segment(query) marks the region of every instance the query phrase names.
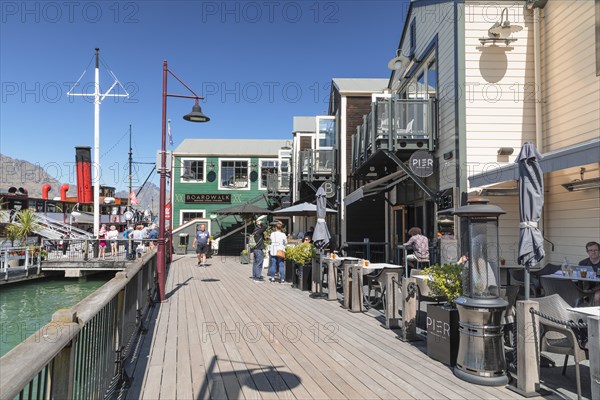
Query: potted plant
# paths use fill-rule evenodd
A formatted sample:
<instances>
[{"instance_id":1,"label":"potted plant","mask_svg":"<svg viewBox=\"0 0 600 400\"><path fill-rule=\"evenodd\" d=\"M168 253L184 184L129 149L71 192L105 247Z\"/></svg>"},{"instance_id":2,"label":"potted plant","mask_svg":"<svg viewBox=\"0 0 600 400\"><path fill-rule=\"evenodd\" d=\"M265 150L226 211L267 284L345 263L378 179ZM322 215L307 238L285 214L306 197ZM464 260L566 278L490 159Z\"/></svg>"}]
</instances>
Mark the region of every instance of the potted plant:
<instances>
[{"instance_id":1,"label":"potted plant","mask_svg":"<svg viewBox=\"0 0 600 400\"><path fill-rule=\"evenodd\" d=\"M298 288L301 290L306 291L310 289L312 268L311 261L314 255L314 246L310 243L304 243L294 246L286 246L286 260L290 261L292 267L293 287Z\"/></svg>"},{"instance_id":2,"label":"potted plant","mask_svg":"<svg viewBox=\"0 0 600 400\"><path fill-rule=\"evenodd\" d=\"M250 256L247 250L245 249L241 251L240 258L240 263L243 264L249 264L250 262Z\"/></svg>"},{"instance_id":3,"label":"potted plant","mask_svg":"<svg viewBox=\"0 0 600 400\"><path fill-rule=\"evenodd\" d=\"M458 352L459 338L459 320L458 311L453 302L462 295L462 276L463 266L460 264L436 264L423 270L423 274L428 275L429 279L427 283L432 293L436 296L445 298L446 302L442 305L430 304L427 307L427 352L430 357L450 366L455 365Z\"/></svg>"}]
</instances>

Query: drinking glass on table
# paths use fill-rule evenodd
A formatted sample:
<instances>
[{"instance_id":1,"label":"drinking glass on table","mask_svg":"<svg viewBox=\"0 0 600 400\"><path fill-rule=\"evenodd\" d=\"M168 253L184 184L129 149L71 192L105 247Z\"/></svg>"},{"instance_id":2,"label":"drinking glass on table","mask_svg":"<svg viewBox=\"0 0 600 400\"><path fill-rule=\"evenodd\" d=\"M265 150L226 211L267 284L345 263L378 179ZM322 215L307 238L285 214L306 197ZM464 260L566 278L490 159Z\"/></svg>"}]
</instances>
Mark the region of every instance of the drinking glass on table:
<instances>
[{"instance_id":1,"label":"drinking glass on table","mask_svg":"<svg viewBox=\"0 0 600 400\"><path fill-rule=\"evenodd\" d=\"M587 270L585 269L581 269L579 271L581 279L582 277L584 280L587 276Z\"/></svg>"}]
</instances>

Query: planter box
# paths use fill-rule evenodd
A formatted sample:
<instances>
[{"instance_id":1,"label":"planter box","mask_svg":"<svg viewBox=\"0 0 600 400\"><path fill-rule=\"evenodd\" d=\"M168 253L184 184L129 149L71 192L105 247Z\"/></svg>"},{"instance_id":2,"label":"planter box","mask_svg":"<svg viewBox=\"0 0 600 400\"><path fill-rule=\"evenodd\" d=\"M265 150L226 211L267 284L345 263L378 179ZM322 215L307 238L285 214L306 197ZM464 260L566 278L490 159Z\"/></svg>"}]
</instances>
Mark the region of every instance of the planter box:
<instances>
[{"instance_id":1,"label":"planter box","mask_svg":"<svg viewBox=\"0 0 600 400\"><path fill-rule=\"evenodd\" d=\"M285 281L288 282L293 283L294 279L295 271L294 264L293 262L289 260L285 260Z\"/></svg>"},{"instance_id":2,"label":"planter box","mask_svg":"<svg viewBox=\"0 0 600 400\"><path fill-rule=\"evenodd\" d=\"M429 304L427 307L427 317L426 321L427 333L427 352L428 356L449 366L455 366L457 357L459 344L459 317L458 310L454 308L446 308L442 305Z\"/></svg>"},{"instance_id":3,"label":"planter box","mask_svg":"<svg viewBox=\"0 0 600 400\"><path fill-rule=\"evenodd\" d=\"M294 269L292 285L295 288L297 288L303 291L310 291L311 287L312 264L308 264L301 266L295 264Z\"/></svg>"}]
</instances>

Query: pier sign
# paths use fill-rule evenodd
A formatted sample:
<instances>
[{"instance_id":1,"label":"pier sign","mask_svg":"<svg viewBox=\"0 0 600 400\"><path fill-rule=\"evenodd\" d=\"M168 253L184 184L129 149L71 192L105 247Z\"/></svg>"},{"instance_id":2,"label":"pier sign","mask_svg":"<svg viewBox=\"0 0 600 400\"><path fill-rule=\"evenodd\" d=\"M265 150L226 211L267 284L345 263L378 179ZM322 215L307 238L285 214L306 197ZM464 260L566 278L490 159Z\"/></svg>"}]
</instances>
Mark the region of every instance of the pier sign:
<instances>
[{"instance_id":1,"label":"pier sign","mask_svg":"<svg viewBox=\"0 0 600 400\"><path fill-rule=\"evenodd\" d=\"M185 194L185 204L195 204L210 203L231 204L231 194Z\"/></svg>"}]
</instances>

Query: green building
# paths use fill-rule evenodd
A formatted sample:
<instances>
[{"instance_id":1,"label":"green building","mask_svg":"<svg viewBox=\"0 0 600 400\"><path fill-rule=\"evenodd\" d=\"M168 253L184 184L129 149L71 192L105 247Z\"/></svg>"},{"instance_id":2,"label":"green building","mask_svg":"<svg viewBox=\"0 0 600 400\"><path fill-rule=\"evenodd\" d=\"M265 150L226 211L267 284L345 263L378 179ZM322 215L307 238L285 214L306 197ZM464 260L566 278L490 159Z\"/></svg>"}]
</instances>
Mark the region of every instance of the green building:
<instances>
[{"instance_id":1,"label":"green building","mask_svg":"<svg viewBox=\"0 0 600 400\"><path fill-rule=\"evenodd\" d=\"M282 198L289 194L291 149L290 141L282 140L244 139L185 139L173 152L172 163L172 184L171 205L173 233L175 237L189 235L189 246L187 251L192 251L191 244L196 225L202 222L206 223L211 234L218 242L220 253L226 253L231 246L233 254L243 247L243 234L243 221L242 217L218 215L218 210L247 203L260 207L272 209L279 206Z\"/></svg>"}]
</instances>

